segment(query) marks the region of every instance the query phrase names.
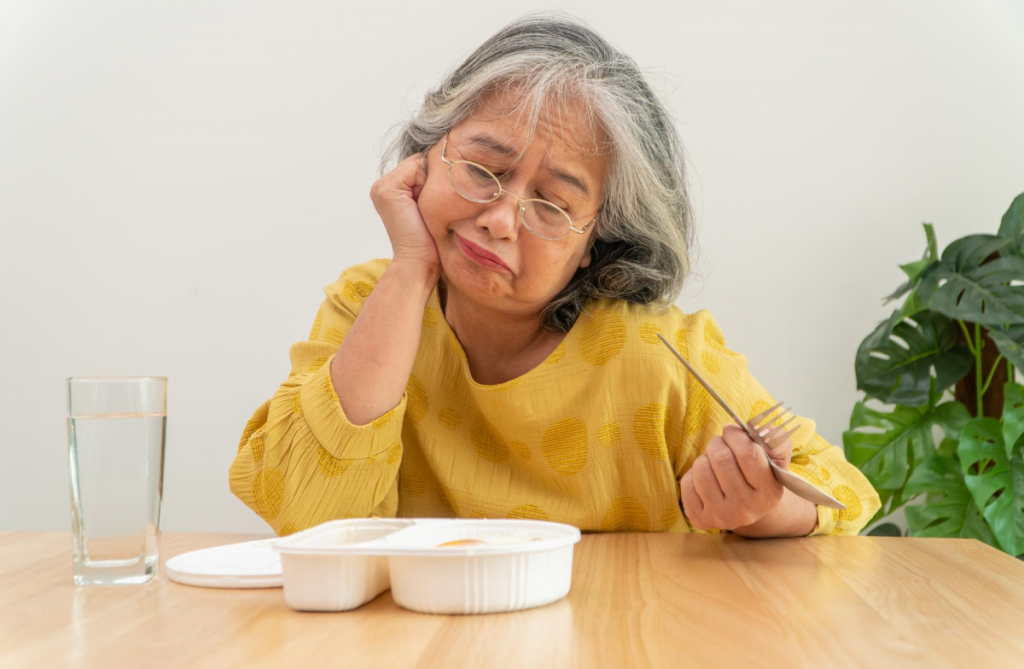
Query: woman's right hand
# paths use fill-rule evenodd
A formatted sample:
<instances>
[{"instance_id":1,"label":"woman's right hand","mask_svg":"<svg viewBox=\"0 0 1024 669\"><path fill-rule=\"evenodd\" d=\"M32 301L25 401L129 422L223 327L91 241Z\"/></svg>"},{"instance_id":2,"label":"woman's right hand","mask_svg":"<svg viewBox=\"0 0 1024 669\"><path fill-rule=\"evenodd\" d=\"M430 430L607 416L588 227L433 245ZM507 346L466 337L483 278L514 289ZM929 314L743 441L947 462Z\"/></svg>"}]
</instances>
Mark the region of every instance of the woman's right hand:
<instances>
[{"instance_id":1,"label":"woman's right hand","mask_svg":"<svg viewBox=\"0 0 1024 669\"><path fill-rule=\"evenodd\" d=\"M416 153L401 161L395 168L373 183L370 190L370 196L376 210L384 224L392 244L394 261L419 263L432 271L440 272L440 261L436 245L423 220L417 202L421 190L426 180L425 157L424 153Z\"/></svg>"}]
</instances>

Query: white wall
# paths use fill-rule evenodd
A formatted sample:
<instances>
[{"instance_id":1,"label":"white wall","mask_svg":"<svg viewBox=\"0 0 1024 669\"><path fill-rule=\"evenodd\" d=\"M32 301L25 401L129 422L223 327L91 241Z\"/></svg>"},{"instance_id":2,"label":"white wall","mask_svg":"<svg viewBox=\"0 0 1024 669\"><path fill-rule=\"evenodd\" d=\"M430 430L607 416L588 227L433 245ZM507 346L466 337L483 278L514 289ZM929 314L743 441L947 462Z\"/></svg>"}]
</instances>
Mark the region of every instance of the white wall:
<instances>
[{"instance_id":1,"label":"white wall","mask_svg":"<svg viewBox=\"0 0 1024 669\"><path fill-rule=\"evenodd\" d=\"M708 307L721 322L729 346L748 355L754 374L776 395L817 420L821 434L838 445L856 397L852 360L860 339L888 312L879 300L902 280L896 264L918 258L923 248L922 220L935 223L941 244L969 232L996 231L1000 215L1024 185L1024 11L1020 2L668 2L516 3L481 12L479 2L148 2L8 0L0 4L0 451L0 530L69 528L63 378L83 374L154 374L170 376L164 528L173 531L265 530L266 526L229 493L226 474L245 421L288 373L288 346L306 337L325 286L349 265L388 253L387 239L368 197L383 134L409 110L442 72L521 11L561 6L584 18L651 72L674 110L692 161L692 188L700 221L701 271L679 304L687 311ZM775 311L772 319L759 326L749 314Z\"/></svg>"}]
</instances>

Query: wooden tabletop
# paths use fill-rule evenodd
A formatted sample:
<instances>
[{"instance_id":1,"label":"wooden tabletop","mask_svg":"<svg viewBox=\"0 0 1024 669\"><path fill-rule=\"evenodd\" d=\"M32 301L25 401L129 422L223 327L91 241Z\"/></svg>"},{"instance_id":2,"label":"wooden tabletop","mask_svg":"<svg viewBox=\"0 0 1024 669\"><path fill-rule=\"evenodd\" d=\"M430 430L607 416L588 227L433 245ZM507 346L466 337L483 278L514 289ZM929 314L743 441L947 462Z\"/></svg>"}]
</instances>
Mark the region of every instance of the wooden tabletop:
<instances>
[{"instance_id":1,"label":"wooden tabletop","mask_svg":"<svg viewBox=\"0 0 1024 669\"><path fill-rule=\"evenodd\" d=\"M0 533L0 666L193 667L318 667L330 663L348 667L606 667L754 666L759 667L1018 666L1024 656L1024 563L973 540L843 537L752 541L728 535L619 534L585 535L576 548L571 592L566 599L531 611L474 616L442 616L414 613L397 607L388 592L353 612L304 614L287 608L280 589L220 590L181 586L161 577L146 586L87 588L73 586L69 533ZM163 534L161 559L194 549L254 539L259 535L217 534Z\"/></svg>"}]
</instances>

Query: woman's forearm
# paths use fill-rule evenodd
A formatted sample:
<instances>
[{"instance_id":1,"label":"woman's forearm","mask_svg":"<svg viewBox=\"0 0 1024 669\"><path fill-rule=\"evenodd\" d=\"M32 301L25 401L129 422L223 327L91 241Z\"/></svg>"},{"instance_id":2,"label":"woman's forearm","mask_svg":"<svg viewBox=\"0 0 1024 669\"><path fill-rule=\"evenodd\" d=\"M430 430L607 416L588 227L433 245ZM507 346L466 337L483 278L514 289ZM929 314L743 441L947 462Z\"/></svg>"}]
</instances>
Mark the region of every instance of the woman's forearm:
<instances>
[{"instance_id":1,"label":"woman's forearm","mask_svg":"<svg viewBox=\"0 0 1024 669\"><path fill-rule=\"evenodd\" d=\"M333 359L330 371L334 388L346 416L354 425L363 425L386 413L399 403L407 385L417 353L425 306L437 282L439 272L422 264L392 261L367 299Z\"/></svg>"},{"instance_id":2,"label":"woman's forearm","mask_svg":"<svg viewBox=\"0 0 1024 669\"><path fill-rule=\"evenodd\" d=\"M779 504L770 512L755 523L732 530L736 534L747 537L795 537L808 535L814 528L817 522L817 506L813 503L798 496L788 489L784 489L783 497Z\"/></svg>"}]
</instances>

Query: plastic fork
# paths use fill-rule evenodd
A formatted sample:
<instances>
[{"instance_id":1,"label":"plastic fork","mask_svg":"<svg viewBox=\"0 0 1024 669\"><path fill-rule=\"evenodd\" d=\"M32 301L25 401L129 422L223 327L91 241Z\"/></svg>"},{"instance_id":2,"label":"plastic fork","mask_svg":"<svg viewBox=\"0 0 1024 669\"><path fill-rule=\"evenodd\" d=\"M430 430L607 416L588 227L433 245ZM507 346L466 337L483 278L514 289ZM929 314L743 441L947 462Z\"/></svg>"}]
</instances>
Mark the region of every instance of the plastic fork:
<instances>
[{"instance_id":1,"label":"plastic fork","mask_svg":"<svg viewBox=\"0 0 1024 669\"><path fill-rule=\"evenodd\" d=\"M790 412L787 408L777 416L770 415L782 406L781 402L753 417L748 421L744 421L670 343L662 334L658 332L658 336L687 369L755 443L759 444L766 452L768 462L776 479L784 486L802 498L819 505L835 509L844 510L846 506L833 497L823 492L795 474L778 466L770 456L771 450L781 444L798 429L799 425L789 430L781 432L796 416L792 415L784 422L773 427L771 425Z\"/></svg>"}]
</instances>

